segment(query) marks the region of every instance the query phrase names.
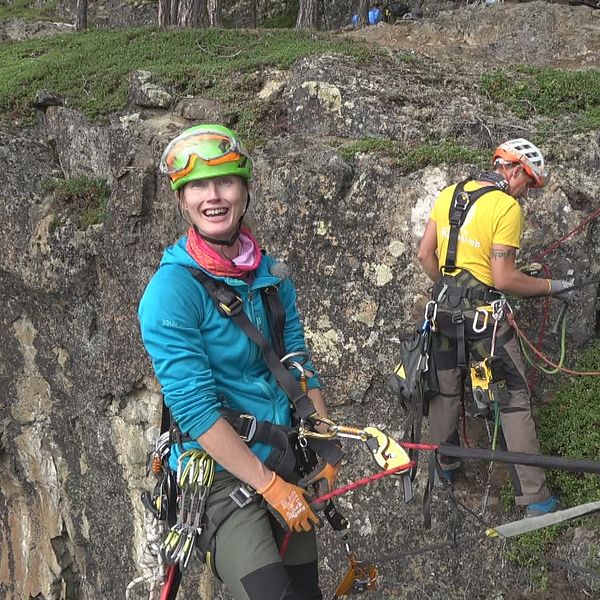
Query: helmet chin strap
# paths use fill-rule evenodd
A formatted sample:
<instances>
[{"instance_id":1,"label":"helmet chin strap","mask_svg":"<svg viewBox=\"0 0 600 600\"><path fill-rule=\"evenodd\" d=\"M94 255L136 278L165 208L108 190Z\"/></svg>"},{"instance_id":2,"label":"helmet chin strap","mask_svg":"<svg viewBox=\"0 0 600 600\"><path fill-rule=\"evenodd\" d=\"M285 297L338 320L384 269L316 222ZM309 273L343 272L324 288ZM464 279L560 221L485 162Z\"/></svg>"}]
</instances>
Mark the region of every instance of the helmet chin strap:
<instances>
[{"instance_id":1,"label":"helmet chin strap","mask_svg":"<svg viewBox=\"0 0 600 600\"><path fill-rule=\"evenodd\" d=\"M243 213L240 218L236 229L232 236L227 240L223 240L207 236L200 232L196 226L195 228L199 236L209 243L231 247L238 239L240 234L240 230L242 225L243 219L248 209L250 202L250 194L248 193L247 199L246 206Z\"/></svg>"}]
</instances>

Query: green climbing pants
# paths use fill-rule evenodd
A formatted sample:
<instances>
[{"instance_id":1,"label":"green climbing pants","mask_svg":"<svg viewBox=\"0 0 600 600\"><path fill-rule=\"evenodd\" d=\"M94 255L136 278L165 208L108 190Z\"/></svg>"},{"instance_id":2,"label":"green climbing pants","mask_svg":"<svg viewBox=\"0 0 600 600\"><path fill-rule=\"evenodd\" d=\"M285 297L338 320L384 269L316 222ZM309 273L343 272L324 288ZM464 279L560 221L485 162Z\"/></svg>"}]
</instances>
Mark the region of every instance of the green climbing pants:
<instances>
[{"instance_id":1,"label":"green climbing pants","mask_svg":"<svg viewBox=\"0 0 600 600\"><path fill-rule=\"evenodd\" d=\"M286 534L267 510L257 502L253 502L246 506L235 510L217 529L214 562L218 574L235 600L322 600L318 584L317 549L315 532L292 533L283 561L277 548ZM229 473L221 472L216 475L207 503L206 513L209 518L217 511L240 482Z\"/></svg>"}]
</instances>

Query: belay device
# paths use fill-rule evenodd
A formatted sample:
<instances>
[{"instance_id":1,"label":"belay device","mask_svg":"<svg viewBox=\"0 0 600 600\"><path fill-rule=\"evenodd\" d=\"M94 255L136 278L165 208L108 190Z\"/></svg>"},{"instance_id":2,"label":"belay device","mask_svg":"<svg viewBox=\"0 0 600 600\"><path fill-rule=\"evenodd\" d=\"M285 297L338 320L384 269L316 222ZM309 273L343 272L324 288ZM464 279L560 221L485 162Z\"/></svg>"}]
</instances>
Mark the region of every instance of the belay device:
<instances>
[{"instance_id":1,"label":"belay device","mask_svg":"<svg viewBox=\"0 0 600 600\"><path fill-rule=\"evenodd\" d=\"M472 364L470 368L470 373L473 395L477 408L481 411L488 411L496 403L501 404L508 401L508 393L504 368L500 357L490 356L482 361Z\"/></svg>"}]
</instances>

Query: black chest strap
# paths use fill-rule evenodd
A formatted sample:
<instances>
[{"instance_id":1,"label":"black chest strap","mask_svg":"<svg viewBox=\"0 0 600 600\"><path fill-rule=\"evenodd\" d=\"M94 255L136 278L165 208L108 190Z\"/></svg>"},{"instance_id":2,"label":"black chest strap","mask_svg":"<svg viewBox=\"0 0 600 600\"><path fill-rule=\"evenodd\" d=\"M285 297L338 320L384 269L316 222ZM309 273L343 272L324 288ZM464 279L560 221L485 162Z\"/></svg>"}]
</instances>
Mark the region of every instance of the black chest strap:
<instances>
[{"instance_id":1,"label":"black chest strap","mask_svg":"<svg viewBox=\"0 0 600 600\"><path fill-rule=\"evenodd\" d=\"M190 269L193 275L204 287L222 316L232 319L248 337L256 343L261 349L265 363L289 398L293 408L294 416L299 420L305 420L316 416L316 411L312 402L288 369L282 365L273 347L260 331L253 324L243 310L243 301L230 286L223 282L212 278L203 271L196 269ZM337 464L343 456L341 448L329 440L311 439L307 442L317 455L330 464ZM278 302L283 312L283 307L277 295L272 293L267 307L271 310L274 303Z\"/></svg>"},{"instance_id":2,"label":"black chest strap","mask_svg":"<svg viewBox=\"0 0 600 600\"><path fill-rule=\"evenodd\" d=\"M189 268L194 278L202 284L213 301L222 316L232 319L247 336L258 345L262 352L266 364L275 377L278 383L288 396L293 406L295 416L299 419L306 419L315 415L315 410L311 400L301 389L299 383L288 370L281 363L273 347L260 331L253 324L243 310L243 301L230 286L220 280L216 280L209 276L202 270Z\"/></svg>"},{"instance_id":3,"label":"black chest strap","mask_svg":"<svg viewBox=\"0 0 600 600\"><path fill-rule=\"evenodd\" d=\"M485 186L470 192L464 190L465 185L471 180L464 180L456 185L450 206L449 213L449 222L450 226L448 246L444 264L442 268L442 273L450 273L456 271L456 262L458 239L460 229L466 220L466 216L477 200L487 193L500 189L495 185Z\"/></svg>"}]
</instances>

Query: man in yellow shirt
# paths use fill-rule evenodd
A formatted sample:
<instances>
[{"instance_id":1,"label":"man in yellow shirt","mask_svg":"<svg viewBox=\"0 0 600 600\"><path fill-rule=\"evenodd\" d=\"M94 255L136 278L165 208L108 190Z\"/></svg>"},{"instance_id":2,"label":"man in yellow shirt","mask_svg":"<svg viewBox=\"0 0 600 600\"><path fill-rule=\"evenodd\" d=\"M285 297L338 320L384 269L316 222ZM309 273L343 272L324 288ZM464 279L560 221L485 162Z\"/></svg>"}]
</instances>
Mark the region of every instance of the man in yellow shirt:
<instances>
[{"instance_id":1,"label":"man in yellow shirt","mask_svg":"<svg viewBox=\"0 0 600 600\"><path fill-rule=\"evenodd\" d=\"M459 444L458 421L461 388L470 358L479 362L491 355L494 319L484 317L492 302L501 298L504 293L521 297L564 294L572 284L566 281L533 278L518 270L515 263L522 233L522 209L517 199L525 196L530 188L543 187L547 178L541 151L526 139L515 139L502 143L493 154L493 172L481 174L477 180L462 182L444 189L437 198L419 246L418 258L424 270L434 283L433 297L438 307L437 318L438 332L433 339L433 355L440 393L429 401L429 432L433 442ZM501 445L511 452L540 453L530 403L530 393L526 382L524 366L514 331L505 321L500 321L496 332L493 355L500 361L508 392L499 403L502 430ZM517 505L527 506L527 514L533 516L553 511L559 503L547 488L543 469L537 467L510 465ZM452 480L453 472L460 464L448 457L442 465L446 478Z\"/></svg>"}]
</instances>

